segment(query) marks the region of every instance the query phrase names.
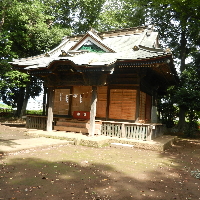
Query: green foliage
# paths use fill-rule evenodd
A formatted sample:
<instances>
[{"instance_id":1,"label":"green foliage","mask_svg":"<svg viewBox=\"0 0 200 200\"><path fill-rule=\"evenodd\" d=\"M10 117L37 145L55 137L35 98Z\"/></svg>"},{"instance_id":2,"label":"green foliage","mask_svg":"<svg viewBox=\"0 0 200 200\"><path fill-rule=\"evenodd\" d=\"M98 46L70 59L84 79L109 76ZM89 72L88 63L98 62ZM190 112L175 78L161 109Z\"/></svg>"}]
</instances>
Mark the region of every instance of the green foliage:
<instances>
[{"instance_id":1,"label":"green foliage","mask_svg":"<svg viewBox=\"0 0 200 200\"><path fill-rule=\"evenodd\" d=\"M11 51L12 41L10 39L9 34L11 33L8 31L1 31L0 34L0 62L1 62L10 58L11 58L11 57L10 53L11 55L10 49Z\"/></svg>"},{"instance_id":2,"label":"green foliage","mask_svg":"<svg viewBox=\"0 0 200 200\"><path fill-rule=\"evenodd\" d=\"M200 45L199 41L200 39L199 31L200 21L200 15L198 11L200 8L200 2L196 0L177 0L173 1L167 0L155 0L151 1L141 1L146 4L146 22L155 25L155 29L159 31L161 37L164 45L167 44L172 50L176 58L180 59L181 63L180 64L180 72L184 71L185 67L185 62L186 58L192 54L192 52L196 51L198 45Z\"/></svg>"},{"instance_id":3,"label":"green foliage","mask_svg":"<svg viewBox=\"0 0 200 200\"><path fill-rule=\"evenodd\" d=\"M196 67L188 65L181 75L179 84L176 88L176 92L173 98L176 103L180 106L185 108L187 110L191 110L200 111L200 80L197 71Z\"/></svg>"},{"instance_id":4,"label":"green foliage","mask_svg":"<svg viewBox=\"0 0 200 200\"><path fill-rule=\"evenodd\" d=\"M178 108L177 104L174 103L172 98L173 98L175 91L175 87L171 86L173 87L169 87L166 94L163 96L159 96L158 99L158 110L160 118L163 124L167 124L165 125L169 128L171 128L175 125L175 121L178 115Z\"/></svg>"},{"instance_id":5,"label":"green foliage","mask_svg":"<svg viewBox=\"0 0 200 200\"><path fill-rule=\"evenodd\" d=\"M102 11L99 17L98 24L98 30L102 30L102 31L115 29L122 28L129 28L131 27L144 25L145 21L144 15L145 9L145 7L139 6L137 6L137 0L123 0L118 1L114 0L110 0L105 3Z\"/></svg>"},{"instance_id":6,"label":"green foliage","mask_svg":"<svg viewBox=\"0 0 200 200\"><path fill-rule=\"evenodd\" d=\"M48 7L39 0L31 1L18 1L14 0L11 4L5 11L5 21L3 25L3 29L10 31L10 38L12 42L12 46L11 49L16 52L19 57L24 57L36 55L45 51L51 48L59 42L60 42L61 38L69 32L67 29L63 29L53 24L53 23L55 17L47 14Z\"/></svg>"},{"instance_id":7,"label":"green foliage","mask_svg":"<svg viewBox=\"0 0 200 200\"><path fill-rule=\"evenodd\" d=\"M26 86L26 82L29 81L29 75L28 75L24 73L22 73L18 71L8 71L1 77L4 79L0 81L2 82L1 86L6 87L24 87Z\"/></svg>"},{"instance_id":8,"label":"green foliage","mask_svg":"<svg viewBox=\"0 0 200 200\"><path fill-rule=\"evenodd\" d=\"M0 98L7 104L20 109L22 108L23 102L25 100L25 96L32 97L38 96L41 90L41 86L38 81L34 78L26 74L13 70L8 63L12 58L17 57L25 57L37 55L46 51L52 48L60 42L63 36L70 33L70 30L61 28L58 24L54 23L55 16L49 14L49 6L42 1L38 0L31 1L27 0L2 0L0 3L0 62Z\"/></svg>"},{"instance_id":9,"label":"green foliage","mask_svg":"<svg viewBox=\"0 0 200 200\"><path fill-rule=\"evenodd\" d=\"M200 81L197 68L194 61L193 61L193 65L187 65L186 68L181 75L179 84L170 88L166 96L164 96L164 101L159 105L159 109L161 110L163 117L168 123L173 121L177 117L177 113L175 109L174 105L176 105L180 108L182 108L186 111L186 115L187 123L183 130L186 135L190 137L191 137L197 132L198 128L198 120L200 117Z\"/></svg>"},{"instance_id":10,"label":"green foliage","mask_svg":"<svg viewBox=\"0 0 200 200\"><path fill-rule=\"evenodd\" d=\"M5 104L1 103L0 104L0 108L11 109L11 107ZM1 111L1 110L0 109L0 111Z\"/></svg>"},{"instance_id":11,"label":"green foliage","mask_svg":"<svg viewBox=\"0 0 200 200\"><path fill-rule=\"evenodd\" d=\"M43 111L41 110L27 110L26 113L28 115L42 115Z\"/></svg>"},{"instance_id":12,"label":"green foliage","mask_svg":"<svg viewBox=\"0 0 200 200\"><path fill-rule=\"evenodd\" d=\"M71 11L72 13L72 20L73 20L71 25L72 25L74 33L84 33L93 27L93 28L97 28L98 24L98 19L101 12L104 4L107 1L105 0L79 0L75 1L71 1L71 3L70 5L72 9Z\"/></svg>"}]
</instances>

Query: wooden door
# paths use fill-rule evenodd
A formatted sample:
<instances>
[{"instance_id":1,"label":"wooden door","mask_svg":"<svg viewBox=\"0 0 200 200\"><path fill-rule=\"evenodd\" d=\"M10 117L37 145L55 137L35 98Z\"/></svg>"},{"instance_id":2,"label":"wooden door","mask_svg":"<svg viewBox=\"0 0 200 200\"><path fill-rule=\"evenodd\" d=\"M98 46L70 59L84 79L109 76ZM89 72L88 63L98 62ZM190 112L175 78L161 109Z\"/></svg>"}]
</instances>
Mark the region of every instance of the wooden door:
<instances>
[{"instance_id":1,"label":"wooden door","mask_svg":"<svg viewBox=\"0 0 200 200\"><path fill-rule=\"evenodd\" d=\"M110 91L110 95L109 114L109 118L112 119L133 120L135 120L136 110L136 96L137 92L136 90L126 89L111 89Z\"/></svg>"},{"instance_id":2,"label":"wooden door","mask_svg":"<svg viewBox=\"0 0 200 200\"><path fill-rule=\"evenodd\" d=\"M97 102L96 117L102 118L106 118L106 114L107 100L107 86L100 86L98 87L97 88Z\"/></svg>"},{"instance_id":3,"label":"wooden door","mask_svg":"<svg viewBox=\"0 0 200 200\"><path fill-rule=\"evenodd\" d=\"M70 93L70 89L55 89L55 95L54 102L53 113L59 115L68 115L69 113L69 102L70 98L69 97Z\"/></svg>"},{"instance_id":4,"label":"wooden door","mask_svg":"<svg viewBox=\"0 0 200 200\"><path fill-rule=\"evenodd\" d=\"M153 98L149 95L143 92L140 92L140 103L139 114L139 118L140 120L149 121L151 120L151 113L152 99L150 98Z\"/></svg>"}]
</instances>

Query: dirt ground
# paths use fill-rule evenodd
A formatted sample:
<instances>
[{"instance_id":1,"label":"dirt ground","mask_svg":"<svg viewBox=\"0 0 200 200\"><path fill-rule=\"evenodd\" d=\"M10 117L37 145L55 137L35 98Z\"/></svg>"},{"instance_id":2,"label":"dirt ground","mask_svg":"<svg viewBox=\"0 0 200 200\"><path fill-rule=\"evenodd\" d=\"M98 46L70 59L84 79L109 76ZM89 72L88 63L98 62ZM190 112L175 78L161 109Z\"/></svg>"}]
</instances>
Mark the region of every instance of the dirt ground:
<instances>
[{"instance_id":1,"label":"dirt ground","mask_svg":"<svg viewBox=\"0 0 200 200\"><path fill-rule=\"evenodd\" d=\"M170 149L164 152L137 149L105 147L103 148L94 148L81 146L67 145L52 145L44 148L30 149L17 152L9 153L0 152L0 199L15 199L22 200L26 199L33 200L68 200L72 199L77 200L101 200L105 199L114 200L127 200L131 199L136 200L170 200L174 199L181 200L190 199L195 200L200 199L200 139L179 139L175 145ZM23 136L24 130L19 127L14 129L0 125L0 140L7 140L9 146L16 138L25 138L29 140L30 136Z\"/></svg>"}]
</instances>

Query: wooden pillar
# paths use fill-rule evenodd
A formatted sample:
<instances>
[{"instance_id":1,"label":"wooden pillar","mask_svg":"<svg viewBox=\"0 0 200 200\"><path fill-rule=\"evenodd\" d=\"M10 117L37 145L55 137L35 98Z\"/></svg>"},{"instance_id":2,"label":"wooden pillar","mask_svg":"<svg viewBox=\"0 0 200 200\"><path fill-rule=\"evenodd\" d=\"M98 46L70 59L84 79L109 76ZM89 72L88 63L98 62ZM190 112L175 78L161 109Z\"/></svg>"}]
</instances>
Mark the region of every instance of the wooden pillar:
<instances>
[{"instance_id":1,"label":"wooden pillar","mask_svg":"<svg viewBox=\"0 0 200 200\"><path fill-rule=\"evenodd\" d=\"M55 90L54 88L48 88L49 92L48 90L49 93L48 98L49 96L48 101L48 110L47 121L47 125L46 130L48 131L52 131L53 129L52 125L53 123L53 104L54 100Z\"/></svg>"},{"instance_id":2,"label":"wooden pillar","mask_svg":"<svg viewBox=\"0 0 200 200\"><path fill-rule=\"evenodd\" d=\"M90 117L90 127L89 136L94 136L95 132L95 124L96 110L97 94L97 86L92 86L92 95L91 102Z\"/></svg>"}]
</instances>

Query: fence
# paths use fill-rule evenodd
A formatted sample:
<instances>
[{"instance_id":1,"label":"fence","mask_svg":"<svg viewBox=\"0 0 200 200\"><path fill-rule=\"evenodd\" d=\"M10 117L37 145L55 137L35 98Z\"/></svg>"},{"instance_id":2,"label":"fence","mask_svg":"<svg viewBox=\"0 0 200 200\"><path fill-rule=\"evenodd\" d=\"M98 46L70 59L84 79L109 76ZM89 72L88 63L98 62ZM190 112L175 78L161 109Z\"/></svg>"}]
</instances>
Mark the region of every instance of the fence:
<instances>
[{"instance_id":1,"label":"fence","mask_svg":"<svg viewBox=\"0 0 200 200\"><path fill-rule=\"evenodd\" d=\"M128 123L109 121L103 121L101 131L102 135L113 137L124 138L139 140L146 140L148 141L153 139L163 134L163 128L164 128L162 124L144 124L132 123Z\"/></svg>"},{"instance_id":2,"label":"fence","mask_svg":"<svg viewBox=\"0 0 200 200\"><path fill-rule=\"evenodd\" d=\"M26 128L35 129L37 129L46 130L47 118L47 116L27 115L26 118ZM56 123L57 119L57 117L54 117L54 119L53 126Z\"/></svg>"}]
</instances>

